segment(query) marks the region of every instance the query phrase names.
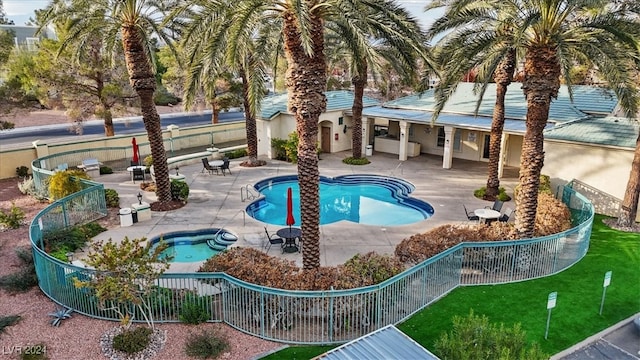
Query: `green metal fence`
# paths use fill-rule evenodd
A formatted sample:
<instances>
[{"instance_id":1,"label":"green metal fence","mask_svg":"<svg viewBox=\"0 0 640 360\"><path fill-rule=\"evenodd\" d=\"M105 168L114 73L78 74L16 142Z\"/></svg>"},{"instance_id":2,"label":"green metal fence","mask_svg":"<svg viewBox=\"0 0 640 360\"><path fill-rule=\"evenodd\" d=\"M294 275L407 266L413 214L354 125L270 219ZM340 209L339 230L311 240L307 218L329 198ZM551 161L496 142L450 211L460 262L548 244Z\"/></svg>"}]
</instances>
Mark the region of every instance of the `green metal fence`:
<instances>
[{"instance_id":1,"label":"green metal fence","mask_svg":"<svg viewBox=\"0 0 640 360\"><path fill-rule=\"evenodd\" d=\"M572 209L575 227L559 234L528 240L459 244L375 286L346 290L312 291L292 291L269 288L248 283L222 273L175 273L163 275L150 299L155 320L161 322L178 322L181 309L186 302L196 301L209 312L209 321L226 323L239 330L266 339L288 343L315 344L343 343L352 340L389 324L397 324L459 286L515 282L555 274L573 265L585 255L588 249L594 213L592 206L584 197L569 187L564 187L557 196ZM104 310L90 291L73 287L73 278L88 279L95 275L94 271L62 262L47 255L42 247L42 237L46 232L94 220L106 214L102 184L85 182L87 188L52 204L37 215L31 225L30 233L39 285L43 292L53 300L80 313L101 319L118 320L117 315L112 311ZM134 319L141 321L141 314L134 314Z\"/></svg>"}]
</instances>

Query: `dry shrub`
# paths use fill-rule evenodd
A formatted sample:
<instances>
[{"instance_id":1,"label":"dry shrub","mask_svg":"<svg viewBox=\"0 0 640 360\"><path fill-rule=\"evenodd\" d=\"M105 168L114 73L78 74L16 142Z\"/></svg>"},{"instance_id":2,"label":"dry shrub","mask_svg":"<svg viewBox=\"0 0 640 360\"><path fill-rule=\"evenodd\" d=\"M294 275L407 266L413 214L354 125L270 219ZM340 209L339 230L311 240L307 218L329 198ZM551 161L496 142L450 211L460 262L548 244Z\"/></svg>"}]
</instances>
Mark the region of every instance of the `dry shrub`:
<instances>
[{"instance_id":1,"label":"dry shrub","mask_svg":"<svg viewBox=\"0 0 640 360\"><path fill-rule=\"evenodd\" d=\"M310 290L327 290L334 286L338 278L338 269L335 267L321 267L314 269L300 271L294 278L287 281L289 289Z\"/></svg>"},{"instance_id":2,"label":"dry shrub","mask_svg":"<svg viewBox=\"0 0 640 360\"><path fill-rule=\"evenodd\" d=\"M400 273L404 270L404 266L397 258L372 252L363 255L357 254L339 267L339 277L334 286L337 289L347 289L367 286L377 284Z\"/></svg>"},{"instance_id":3,"label":"dry shrub","mask_svg":"<svg viewBox=\"0 0 640 360\"><path fill-rule=\"evenodd\" d=\"M535 236L539 237L558 233L567 230L571 228L571 214L568 208L564 203L557 199L553 195L546 193L540 193L538 197L538 203L535 227Z\"/></svg>"}]
</instances>

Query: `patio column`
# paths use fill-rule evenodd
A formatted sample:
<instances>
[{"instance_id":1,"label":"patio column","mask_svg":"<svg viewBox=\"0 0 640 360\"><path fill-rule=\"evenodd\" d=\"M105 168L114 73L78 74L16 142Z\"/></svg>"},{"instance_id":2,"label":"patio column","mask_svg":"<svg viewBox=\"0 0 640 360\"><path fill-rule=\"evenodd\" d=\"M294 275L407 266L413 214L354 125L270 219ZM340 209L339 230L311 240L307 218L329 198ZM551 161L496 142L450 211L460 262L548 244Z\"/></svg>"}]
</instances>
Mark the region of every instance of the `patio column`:
<instances>
[{"instance_id":1,"label":"patio column","mask_svg":"<svg viewBox=\"0 0 640 360\"><path fill-rule=\"evenodd\" d=\"M366 153L366 146L369 145L370 127L370 122L374 119L372 119L364 117L362 119L362 136L361 147L362 145L361 153L364 154Z\"/></svg>"},{"instance_id":2,"label":"patio column","mask_svg":"<svg viewBox=\"0 0 640 360\"><path fill-rule=\"evenodd\" d=\"M506 150L509 137L508 133L502 132L501 139L501 144L499 160L498 167L498 178L502 178L507 154Z\"/></svg>"},{"instance_id":3,"label":"patio column","mask_svg":"<svg viewBox=\"0 0 640 360\"><path fill-rule=\"evenodd\" d=\"M444 126L445 138L443 156L443 169L450 169L452 166L452 156L453 152L452 148L454 140L455 128L450 126Z\"/></svg>"},{"instance_id":4,"label":"patio column","mask_svg":"<svg viewBox=\"0 0 640 360\"><path fill-rule=\"evenodd\" d=\"M399 155L399 160L402 161L406 161L407 159L408 137L408 129L409 125L407 121L399 121L400 131Z\"/></svg>"}]
</instances>

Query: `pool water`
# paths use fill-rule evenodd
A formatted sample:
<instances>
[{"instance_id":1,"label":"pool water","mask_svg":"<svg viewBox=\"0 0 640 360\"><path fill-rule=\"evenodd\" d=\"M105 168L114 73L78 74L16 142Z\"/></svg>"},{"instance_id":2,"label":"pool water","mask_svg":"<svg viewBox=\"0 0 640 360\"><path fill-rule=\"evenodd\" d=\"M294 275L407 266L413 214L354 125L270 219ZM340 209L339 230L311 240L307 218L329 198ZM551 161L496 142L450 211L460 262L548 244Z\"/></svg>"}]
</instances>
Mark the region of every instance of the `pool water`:
<instances>
[{"instance_id":1,"label":"pool water","mask_svg":"<svg viewBox=\"0 0 640 360\"><path fill-rule=\"evenodd\" d=\"M408 195L416 188L410 183L401 179L370 175L349 175L333 178L321 177L320 184L320 224L325 225L344 220L361 224L388 226L409 224L425 220L433 215L435 209L428 203ZM287 188L291 187L293 192L293 206L296 225L300 226L300 200L299 187L296 176L283 176L264 179L253 186L265 197L257 200L246 208L247 214L260 221L275 225L286 225L286 212Z\"/></svg>"},{"instance_id":2,"label":"pool water","mask_svg":"<svg viewBox=\"0 0 640 360\"><path fill-rule=\"evenodd\" d=\"M205 229L190 231L178 231L164 234L151 239L152 248L158 244L162 240L169 246L163 251L161 256L172 256L172 263L198 262L207 260L212 257L223 251L237 239L234 235L224 229L214 228Z\"/></svg>"}]
</instances>

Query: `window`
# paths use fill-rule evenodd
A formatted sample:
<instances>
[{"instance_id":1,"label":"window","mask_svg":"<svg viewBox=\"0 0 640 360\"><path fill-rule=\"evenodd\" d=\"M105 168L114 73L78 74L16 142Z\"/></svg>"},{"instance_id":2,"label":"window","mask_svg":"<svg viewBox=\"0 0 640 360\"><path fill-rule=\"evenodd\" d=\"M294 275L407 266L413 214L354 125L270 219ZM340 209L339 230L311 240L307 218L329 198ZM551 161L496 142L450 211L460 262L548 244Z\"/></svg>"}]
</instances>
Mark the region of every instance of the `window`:
<instances>
[{"instance_id":1,"label":"window","mask_svg":"<svg viewBox=\"0 0 640 360\"><path fill-rule=\"evenodd\" d=\"M453 144L453 150L457 151L461 151L461 131L456 131L454 135ZM445 132L443 127L439 127L438 129L437 142L437 147L444 147L445 139Z\"/></svg>"},{"instance_id":2,"label":"window","mask_svg":"<svg viewBox=\"0 0 640 360\"><path fill-rule=\"evenodd\" d=\"M39 39L34 37L27 37L25 40L26 45L26 49L29 51L35 51L37 50L37 46L39 43Z\"/></svg>"}]
</instances>

